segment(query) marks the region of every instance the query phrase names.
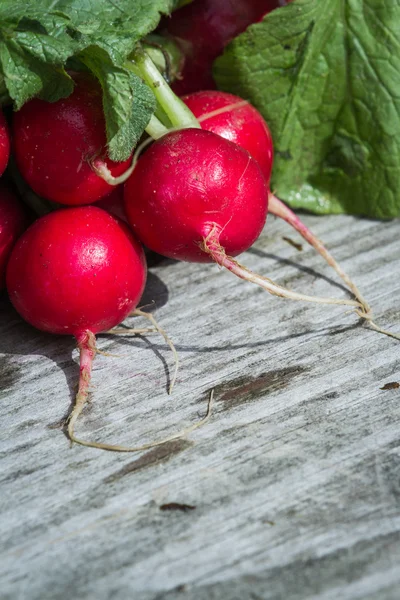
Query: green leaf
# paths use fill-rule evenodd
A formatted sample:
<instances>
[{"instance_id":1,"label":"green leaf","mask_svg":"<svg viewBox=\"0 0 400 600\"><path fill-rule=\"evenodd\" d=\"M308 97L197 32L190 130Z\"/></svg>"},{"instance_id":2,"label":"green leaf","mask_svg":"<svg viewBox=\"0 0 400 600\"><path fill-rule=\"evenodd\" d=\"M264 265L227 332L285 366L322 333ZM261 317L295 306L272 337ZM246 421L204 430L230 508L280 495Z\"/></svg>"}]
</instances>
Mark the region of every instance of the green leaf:
<instances>
[{"instance_id":1,"label":"green leaf","mask_svg":"<svg viewBox=\"0 0 400 600\"><path fill-rule=\"evenodd\" d=\"M275 154L272 188L294 207L304 208L319 213L337 213L342 212L385 218L400 217L400 0L297 0L287 6L272 12L260 23L252 26L228 46L223 56L216 60L214 73L219 87L248 99L259 109L270 126L274 138Z\"/></svg>"},{"instance_id":2,"label":"green leaf","mask_svg":"<svg viewBox=\"0 0 400 600\"><path fill-rule=\"evenodd\" d=\"M6 87L10 96L14 101L17 110L28 100L34 96L38 96L52 102L69 95L73 89L73 82L61 65L54 64L50 63L46 65L24 50L24 48L13 40L11 40L7 43L0 41L0 59L4 81Z\"/></svg>"},{"instance_id":3,"label":"green leaf","mask_svg":"<svg viewBox=\"0 0 400 600\"><path fill-rule=\"evenodd\" d=\"M152 92L142 81L139 77L132 72L122 67L115 66L105 51L95 47L90 47L80 54L81 59L100 81L103 91L103 106L106 122L109 155L112 160L119 161L126 160L130 156L132 148L136 145L151 117L156 107L156 101Z\"/></svg>"},{"instance_id":4,"label":"green leaf","mask_svg":"<svg viewBox=\"0 0 400 600\"><path fill-rule=\"evenodd\" d=\"M0 0L0 66L1 100L7 103L10 97L17 111L28 100L36 96L52 102L69 95L73 89L73 82L65 70L67 65L84 63L100 81L103 89L103 98L109 154L112 159L120 160L128 157L155 110L155 100L152 93L139 77L125 68L125 60L142 38L155 29L162 14L168 14L179 5L179 0L29 0L20 1Z\"/></svg>"}]
</instances>

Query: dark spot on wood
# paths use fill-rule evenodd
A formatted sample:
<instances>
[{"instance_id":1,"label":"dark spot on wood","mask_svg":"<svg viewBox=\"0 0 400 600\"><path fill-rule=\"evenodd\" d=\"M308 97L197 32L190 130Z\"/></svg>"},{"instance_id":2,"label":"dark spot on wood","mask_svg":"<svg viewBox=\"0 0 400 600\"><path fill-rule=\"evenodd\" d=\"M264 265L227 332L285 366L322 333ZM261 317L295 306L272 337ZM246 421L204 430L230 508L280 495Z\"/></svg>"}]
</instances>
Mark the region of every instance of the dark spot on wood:
<instances>
[{"instance_id":1,"label":"dark spot on wood","mask_svg":"<svg viewBox=\"0 0 400 600\"><path fill-rule=\"evenodd\" d=\"M296 250L301 251L303 250L303 245L294 241L294 240L289 237L283 236L282 235L282 239L288 243L296 249Z\"/></svg>"},{"instance_id":2,"label":"dark spot on wood","mask_svg":"<svg viewBox=\"0 0 400 600\"><path fill-rule=\"evenodd\" d=\"M398 382L389 382L379 389L384 390L390 390L400 388L400 383Z\"/></svg>"},{"instance_id":3,"label":"dark spot on wood","mask_svg":"<svg viewBox=\"0 0 400 600\"><path fill-rule=\"evenodd\" d=\"M215 397L217 402L226 404L223 410L228 410L233 407L253 401L265 396L267 394L287 387L293 378L309 370L309 368L299 365L296 366L263 373L257 377L241 377L215 387Z\"/></svg>"},{"instance_id":4,"label":"dark spot on wood","mask_svg":"<svg viewBox=\"0 0 400 600\"><path fill-rule=\"evenodd\" d=\"M0 367L0 391L4 391L14 386L20 377L21 366L5 355L2 359Z\"/></svg>"},{"instance_id":5,"label":"dark spot on wood","mask_svg":"<svg viewBox=\"0 0 400 600\"><path fill-rule=\"evenodd\" d=\"M44 469L48 466L46 463L45 465L37 466L34 468L20 469L11 473L5 477L1 480L0 481L1 484L14 481L30 475Z\"/></svg>"},{"instance_id":6,"label":"dark spot on wood","mask_svg":"<svg viewBox=\"0 0 400 600\"><path fill-rule=\"evenodd\" d=\"M193 510L196 509L196 506L185 504L173 502L169 503L167 503L162 505L159 507L161 511L177 511L188 512Z\"/></svg>"},{"instance_id":7,"label":"dark spot on wood","mask_svg":"<svg viewBox=\"0 0 400 600\"><path fill-rule=\"evenodd\" d=\"M30 428L35 425L39 423L38 421L32 419L28 419L28 420L21 423L17 426L16 430L18 431L22 431L26 429Z\"/></svg>"},{"instance_id":8,"label":"dark spot on wood","mask_svg":"<svg viewBox=\"0 0 400 600\"><path fill-rule=\"evenodd\" d=\"M168 462L171 458L194 445L193 442L184 439L168 442L157 447L156 447L145 454L138 459L129 463L122 468L103 480L104 483L109 484L119 480L126 475L151 467L155 466L156 464Z\"/></svg>"},{"instance_id":9,"label":"dark spot on wood","mask_svg":"<svg viewBox=\"0 0 400 600\"><path fill-rule=\"evenodd\" d=\"M324 403L330 400L334 400L338 398L340 396L339 392L335 391L331 391L302 401L297 405L302 408L316 404Z\"/></svg>"}]
</instances>

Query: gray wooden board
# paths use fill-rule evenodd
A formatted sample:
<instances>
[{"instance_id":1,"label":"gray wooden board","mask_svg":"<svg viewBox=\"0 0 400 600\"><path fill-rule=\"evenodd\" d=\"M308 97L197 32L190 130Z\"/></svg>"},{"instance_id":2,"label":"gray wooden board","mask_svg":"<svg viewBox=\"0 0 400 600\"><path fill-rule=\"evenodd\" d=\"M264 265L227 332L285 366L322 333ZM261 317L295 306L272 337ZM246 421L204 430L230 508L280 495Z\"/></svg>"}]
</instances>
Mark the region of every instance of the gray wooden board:
<instances>
[{"instance_id":1,"label":"gray wooden board","mask_svg":"<svg viewBox=\"0 0 400 600\"><path fill-rule=\"evenodd\" d=\"M156 301L155 315L174 340L182 362L173 397L165 393L173 358L162 339L152 334L145 338L99 336L99 348L120 357L97 356L93 374L93 400L77 425L81 437L128 444L158 439L203 416L209 391L214 387L216 404L210 421L188 437L139 454L123 455L70 445L60 429L54 426L67 412L74 393L78 369L73 339L40 334L21 321L3 296L1 303L1 454L0 595L1 599L225 600L396 599L400 597L400 389L380 390L385 383L400 380L400 343L367 329L347 309L280 300L212 265L180 264L165 260L151 268L144 302ZM369 299L380 324L400 334L400 222L383 223L351 217L303 218L327 244ZM254 249L241 256L244 264L295 290L321 295L347 296L334 274L307 245L299 252L281 238L286 235L301 242L285 223L272 219ZM178 504L192 505L194 509L180 510Z\"/></svg>"}]
</instances>

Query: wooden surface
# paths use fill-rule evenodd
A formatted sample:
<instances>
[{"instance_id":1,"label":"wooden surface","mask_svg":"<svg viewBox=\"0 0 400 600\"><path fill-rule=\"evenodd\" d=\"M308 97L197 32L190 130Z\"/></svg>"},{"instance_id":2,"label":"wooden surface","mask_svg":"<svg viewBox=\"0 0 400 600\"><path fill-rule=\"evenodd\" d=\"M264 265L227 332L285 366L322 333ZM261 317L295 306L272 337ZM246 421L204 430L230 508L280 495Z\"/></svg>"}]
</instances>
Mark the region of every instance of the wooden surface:
<instances>
[{"instance_id":1,"label":"wooden surface","mask_svg":"<svg viewBox=\"0 0 400 600\"><path fill-rule=\"evenodd\" d=\"M56 424L68 411L77 380L77 353L72 339L40 334L21 321L3 296L0 304L1 366L1 453L0 596L2 600L112 599L117 600L269 600L398 599L400 595L400 389L380 390L386 383L400 380L400 343L369 330L344 308L301 304L275 298L215 267L165 262L152 266L144 302L156 301L155 315L174 340L182 362L174 396L165 393L173 358L161 338L151 335L144 339L100 336L99 347L120 357L97 356L93 376L93 401L77 425L81 437L130 444L158 439L203 416L209 391L215 388L215 407L210 422L187 438L140 454L122 455L70 445ZM378 323L400 334L400 222L383 223L346 217L303 217L324 241L371 301ZM244 264L294 289L308 293L346 297L335 276L307 245L300 252L281 238L285 236L301 241L285 224L272 219L254 249L242 256Z\"/></svg>"}]
</instances>

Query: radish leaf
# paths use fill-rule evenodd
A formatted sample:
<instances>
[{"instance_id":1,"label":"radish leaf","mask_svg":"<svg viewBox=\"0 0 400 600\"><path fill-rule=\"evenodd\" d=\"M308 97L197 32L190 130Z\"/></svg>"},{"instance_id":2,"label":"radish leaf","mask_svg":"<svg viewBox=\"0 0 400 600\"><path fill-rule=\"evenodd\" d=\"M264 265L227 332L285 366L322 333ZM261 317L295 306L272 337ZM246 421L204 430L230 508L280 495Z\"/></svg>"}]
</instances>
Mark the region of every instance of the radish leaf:
<instances>
[{"instance_id":1,"label":"radish leaf","mask_svg":"<svg viewBox=\"0 0 400 600\"><path fill-rule=\"evenodd\" d=\"M337 213L364 214L372 217L389 218L400 216L400 5L397 0L297 0L287 6L272 12L233 41L215 64L214 74L220 88L247 98L258 108L271 127L276 152L272 187L280 197L295 207L307 209L317 213Z\"/></svg>"}]
</instances>

